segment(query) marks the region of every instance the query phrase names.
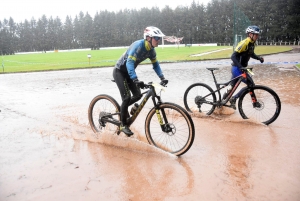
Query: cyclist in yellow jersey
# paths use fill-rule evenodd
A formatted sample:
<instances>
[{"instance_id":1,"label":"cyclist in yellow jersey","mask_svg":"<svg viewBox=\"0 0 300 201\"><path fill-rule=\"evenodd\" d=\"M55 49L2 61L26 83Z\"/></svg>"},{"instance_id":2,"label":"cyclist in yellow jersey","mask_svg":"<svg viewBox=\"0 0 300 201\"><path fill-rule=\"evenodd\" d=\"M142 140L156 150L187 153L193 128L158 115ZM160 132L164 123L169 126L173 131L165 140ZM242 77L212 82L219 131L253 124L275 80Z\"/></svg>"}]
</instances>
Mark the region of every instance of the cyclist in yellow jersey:
<instances>
[{"instance_id":1,"label":"cyclist in yellow jersey","mask_svg":"<svg viewBox=\"0 0 300 201\"><path fill-rule=\"evenodd\" d=\"M260 31L259 27L257 26L249 26L246 30L247 38L240 42L239 42L234 51L231 57L232 62L233 61L231 70L232 76L231 80L232 79L242 74L242 72L240 68L247 67L248 65L248 61L252 58L258 60L262 63L264 62L264 58L256 55L254 52L255 47L255 43L259 37ZM230 99L231 106L233 109L237 109L235 105L236 101L239 97L242 91L241 89L239 92ZM247 76L247 80L243 80L244 83L248 82L249 83L254 86L255 85L251 77L252 76ZM236 84L237 80L238 79L234 80L230 83L231 87L231 88ZM224 100L229 92L229 91L222 96Z\"/></svg>"}]
</instances>

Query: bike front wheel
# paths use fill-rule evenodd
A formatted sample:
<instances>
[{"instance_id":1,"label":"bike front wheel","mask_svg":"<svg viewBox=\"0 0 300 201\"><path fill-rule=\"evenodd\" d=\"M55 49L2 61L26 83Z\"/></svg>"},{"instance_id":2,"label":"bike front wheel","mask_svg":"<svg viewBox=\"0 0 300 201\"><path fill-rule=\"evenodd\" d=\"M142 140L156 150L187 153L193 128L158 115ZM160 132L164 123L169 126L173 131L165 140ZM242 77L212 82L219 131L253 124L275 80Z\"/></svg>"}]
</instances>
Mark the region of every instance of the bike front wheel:
<instances>
[{"instance_id":1,"label":"bike front wheel","mask_svg":"<svg viewBox=\"0 0 300 201\"><path fill-rule=\"evenodd\" d=\"M212 114L215 109L216 106L211 103L217 102L216 101L216 97L211 87L203 83L195 83L188 87L184 94L184 103L186 110L193 113L194 112L199 112L208 115Z\"/></svg>"},{"instance_id":2,"label":"bike front wheel","mask_svg":"<svg viewBox=\"0 0 300 201\"><path fill-rule=\"evenodd\" d=\"M115 121L120 121L120 114L115 114L119 112L120 111L120 107L116 100L110 96L108 95L97 95L91 102L89 106L88 113L88 117L90 125L92 129L95 133L104 132L110 133L113 134L118 132L119 128L117 125L104 121L103 122L103 117L108 118ZM111 115L109 114L114 114L116 115Z\"/></svg>"},{"instance_id":3,"label":"bike front wheel","mask_svg":"<svg viewBox=\"0 0 300 201\"><path fill-rule=\"evenodd\" d=\"M156 108L152 108L148 114L145 123L145 131L148 142L153 145L163 150L176 155L179 156L187 152L193 144L195 132L194 125L192 119L188 113L181 106L171 103L163 103Z\"/></svg>"},{"instance_id":4,"label":"bike front wheel","mask_svg":"<svg viewBox=\"0 0 300 201\"><path fill-rule=\"evenodd\" d=\"M254 120L265 124L268 125L276 120L280 113L281 109L281 102L277 94L271 89L265 86L257 85L256 84L253 88L245 90L241 95L239 99L238 106L239 112L243 119L252 119ZM257 103L253 103L250 94L253 91L257 100Z\"/></svg>"}]
</instances>

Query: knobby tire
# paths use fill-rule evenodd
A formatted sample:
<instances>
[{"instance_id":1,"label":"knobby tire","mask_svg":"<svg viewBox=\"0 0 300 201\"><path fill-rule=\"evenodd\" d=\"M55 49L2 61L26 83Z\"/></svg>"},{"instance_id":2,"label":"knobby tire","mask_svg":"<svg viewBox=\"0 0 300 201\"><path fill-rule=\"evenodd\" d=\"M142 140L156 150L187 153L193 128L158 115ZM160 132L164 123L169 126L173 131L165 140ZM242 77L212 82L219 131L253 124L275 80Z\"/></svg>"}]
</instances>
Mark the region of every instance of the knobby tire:
<instances>
[{"instance_id":1,"label":"knobby tire","mask_svg":"<svg viewBox=\"0 0 300 201\"><path fill-rule=\"evenodd\" d=\"M99 122L100 116L106 114L112 114L120 111L120 107L116 100L112 97L108 95L103 94L95 97L91 102L88 109L88 115L89 123L92 129L95 133L104 132L113 133L113 134L118 132L119 128L119 127L113 124L106 122L104 127ZM113 118L117 120L120 120L120 115L118 114L119 115L114 115Z\"/></svg>"}]
</instances>

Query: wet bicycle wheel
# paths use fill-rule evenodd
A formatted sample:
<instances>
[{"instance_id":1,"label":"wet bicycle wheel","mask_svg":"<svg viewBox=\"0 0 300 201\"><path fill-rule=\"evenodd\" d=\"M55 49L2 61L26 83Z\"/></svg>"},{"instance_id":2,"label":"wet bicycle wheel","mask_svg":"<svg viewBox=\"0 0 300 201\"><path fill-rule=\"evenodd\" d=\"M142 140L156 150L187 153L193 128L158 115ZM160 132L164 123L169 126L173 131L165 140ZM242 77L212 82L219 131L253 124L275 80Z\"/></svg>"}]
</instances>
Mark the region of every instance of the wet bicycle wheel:
<instances>
[{"instance_id":1,"label":"wet bicycle wheel","mask_svg":"<svg viewBox=\"0 0 300 201\"><path fill-rule=\"evenodd\" d=\"M145 123L145 131L148 142L153 145L163 150L178 156L183 154L187 152L193 144L195 132L194 125L192 119L188 113L181 106L171 103L164 103L159 105L159 109L152 108L148 114Z\"/></svg>"},{"instance_id":2,"label":"wet bicycle wheel","mask_svg":"<svg viewBox=\"0 0 300 201\"><path fill-rule=\"evenodd\" d=\"M271 89L265 86L257 85L253 87L253 91L257 100L257 103L253 104L252 99L250 95L250 89L245 90L241 95L239 99L238 106L239 112L243 119L252 119L259 122L263 123L267 125L275 121L279 115L281 110L281 102L277 94Z\"/></svg>"},{"instance_id":3,"label":"wet bicycle wheel","mask_svg":"<svg viewBox=\"0 0 300 201\"><path fill-rule=\"evenodd\" d=\"M195 83L188 87L184 94L184 103L186 110L193 113L194 112L200 112L205 114L208 115L212 114L215 109L216 105L211 104L212 102L216 102L216 97L211 87L203 83Z\"/></svg>"},{"instance_id":4,"label":"wet bicycle wheel","mask_svg":"<svg viewBox=\"0 0 300 201\"><path fill-rule=\"evenodd\" d=\"M101 121L101 117L108 118L112 119L112 116L115 120L120 121L120 116L119 114L111 116L110 114L112 114L120 111L120 107L116 100L110 96L106 95L97 95L91 102L89 106L88 113L88 117L90 125L92 129L95 133L102 132L112 133L112 134L116 133L119 129L119 127L111 123Z\"/></svg>"}]
</instances>

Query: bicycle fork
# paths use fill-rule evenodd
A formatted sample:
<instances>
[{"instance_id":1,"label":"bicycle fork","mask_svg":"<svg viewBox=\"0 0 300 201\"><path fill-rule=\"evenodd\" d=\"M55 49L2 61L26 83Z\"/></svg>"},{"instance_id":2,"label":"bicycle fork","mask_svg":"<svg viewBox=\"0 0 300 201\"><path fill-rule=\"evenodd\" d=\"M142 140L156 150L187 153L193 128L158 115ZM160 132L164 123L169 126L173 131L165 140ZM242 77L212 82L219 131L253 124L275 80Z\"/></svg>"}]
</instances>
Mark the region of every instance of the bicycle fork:
<instances>
[{"instance_id":1,"label":"bicycle fork","mask_svg":"<svg viewBox=\"0 0 300 201\"><path fill-rule=\"evenodd\" d=\"M262 105L257 99L253 89L250 88L249 93L251 97L253 108L261 108Z\"/></svg>"},{"instance_id":2,"label":"bicycle fork","mask_svg":"<svg viewBox=\"0 0 300 201\"><path fill-rule=\"evenodd\" d=\"M174 126L170 125L167 120L165 113L166 112L162 109L161 108L162 115L161 117L160 111L159 109L155 109L156 114L160 125L163 132L167 133L170 134L168 133L174 134L173 131L175 130ZM163 119L162 117L163 115Z\"/></svg>"}]
</instances>

